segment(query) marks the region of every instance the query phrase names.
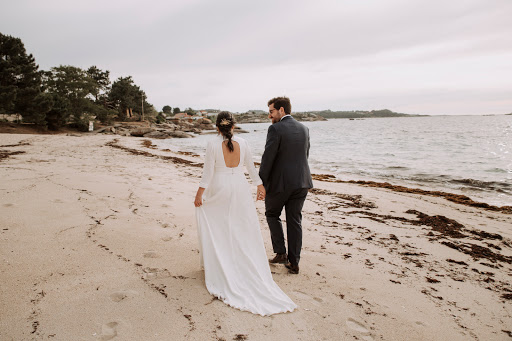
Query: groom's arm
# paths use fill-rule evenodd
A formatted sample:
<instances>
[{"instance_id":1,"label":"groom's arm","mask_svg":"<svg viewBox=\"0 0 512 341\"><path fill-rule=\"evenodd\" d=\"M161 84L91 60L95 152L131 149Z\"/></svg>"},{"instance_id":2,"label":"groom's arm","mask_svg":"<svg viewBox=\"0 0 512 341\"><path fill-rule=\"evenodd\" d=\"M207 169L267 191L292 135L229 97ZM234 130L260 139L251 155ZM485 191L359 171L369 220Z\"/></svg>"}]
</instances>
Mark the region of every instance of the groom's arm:
<instances>
[{"instance_id":1,"label":"groom's arm","mask_svg":"<svg viewBox=\"0 0 512 341\"><path fill-rule=\"evenodd\" d=\"M265 148L260 166L259 175L262 180L265 187L268 185L270 179L270 175L273 165L275 158L276 158L280 142L280 139L275 127L271 125L268 130Z\"/></svg>"}]
</instances>

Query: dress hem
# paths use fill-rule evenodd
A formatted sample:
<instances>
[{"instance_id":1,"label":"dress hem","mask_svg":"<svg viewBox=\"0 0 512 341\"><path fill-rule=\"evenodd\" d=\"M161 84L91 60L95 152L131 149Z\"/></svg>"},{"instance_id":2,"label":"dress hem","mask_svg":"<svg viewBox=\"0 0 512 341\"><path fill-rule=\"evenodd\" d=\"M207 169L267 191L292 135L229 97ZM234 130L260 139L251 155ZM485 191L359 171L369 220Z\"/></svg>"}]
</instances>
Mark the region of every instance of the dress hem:
<instances>
[{"instance_id":1,"label":"dress hem","mask_svg":"<svg viewBox=\"0 0 512 341\"><path fill-rule=\"evenodd\" d=\"M299 308L296 304L294 308L287 309L283 309L276 312L268 313L265 314L253 312L248 308L241 306L236 305L229 302L228 299L223 298L222 296L214 293L209 290L208 291L209 293L216 298L220 300L227 305L233 308L237 309L241 311L249 312L253 314L258 315L265 317L270 316L275 314L286 313L292 312Z\"/></svg>"}]
</instances>

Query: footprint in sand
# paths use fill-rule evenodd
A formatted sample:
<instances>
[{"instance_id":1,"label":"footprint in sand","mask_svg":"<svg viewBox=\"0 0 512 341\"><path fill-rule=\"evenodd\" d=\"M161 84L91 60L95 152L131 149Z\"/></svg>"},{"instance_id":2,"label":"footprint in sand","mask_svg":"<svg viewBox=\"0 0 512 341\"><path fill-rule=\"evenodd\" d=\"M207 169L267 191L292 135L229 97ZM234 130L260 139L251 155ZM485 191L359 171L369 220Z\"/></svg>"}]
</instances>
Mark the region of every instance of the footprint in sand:
<instances>
[{"instance_id":1,"label":"footprint in sand","mask_svg":"<svg viewBox=\"0 0 512 341\"><path fill-rule=\"evenodd\" d=\"M143 255L144 258L157 258L161 257L157 252L153 250L151 250L144 252Z\"/></svg>"},{"instance_id":2,"label":"footprint in sand","mask_svg":"<svg viewBox=\"0 0 512 341\"><path fill-rule=\"evenodd\" d=\"M363 334L363 339L369 341L374 340L372 336L371 337L370 332L362 323L355 320L349 317L346 321L346 325L351 329L358 332Z\"/></svg>"},{"instance_id":3,"label":"footprint in sand","mask_svg":"<svg viewBox=\"0 0 512 341\"><path fill-rule=\"evenodd\" d=\"M102 331L101 335L99 339L103 341L110 340L117 336L117 328L119 324L118 322L111 322L107 323L102 326Z\"/></svg>"},{"instance_id":4,"label":"footprint in sand","mask_svg":"<svg viewBox=\"0 0 512 341\"><path fill-rule=\"evenodd\" d=\"M164 237L160 239L165 242L170 241L174 238L171 237Z\"/></svg>"},{"instance_id":5,"label":"footprint in sand","mask_svg":"<svg viewBox=\"0 0 512 341\"><path fill-rule=\"evenodd\" d=\"M15 205L11 203L6 203L8 204L4 204L3 207L11 207Z\"/></svg>"},{"instance_id":6,"label":"footprint in sand","mask_svg":"<svg viewBox=\"0 0 512 341\"><path fill-rule=\"evenodd\" d=\"M119 302L125 299L133 297L139 294L137 293L139 292L131 290L127 290L125 291L119 291L115 292L110 295L110 299L115 302Z\"/></svg>"},{"instance_id":7,"label":"footprint in sand","mask_svg":"<svg viewBox=\"0 0 512 341\"><path fill-rule=\"evenodd\" d=\"M145 279L158 279L171 277L171 276L170 272L166 269L152 268L148 267L143 269Z\"/></svg>"},{"instance_id":8,"label":"footprint in sand","mask_svg":"<svg viewBox=\"0 0 512 341\"><path fill-rule=\"evenodd\" d=\"M310 301L312 300L316 301L311 303L315 303L315 305L319 305L316 302L320 303L324 301L320 298L316 297L312 297L308 295L303 292L299 291L295 291L297 297Z\"/></svg>"}]
</instances>

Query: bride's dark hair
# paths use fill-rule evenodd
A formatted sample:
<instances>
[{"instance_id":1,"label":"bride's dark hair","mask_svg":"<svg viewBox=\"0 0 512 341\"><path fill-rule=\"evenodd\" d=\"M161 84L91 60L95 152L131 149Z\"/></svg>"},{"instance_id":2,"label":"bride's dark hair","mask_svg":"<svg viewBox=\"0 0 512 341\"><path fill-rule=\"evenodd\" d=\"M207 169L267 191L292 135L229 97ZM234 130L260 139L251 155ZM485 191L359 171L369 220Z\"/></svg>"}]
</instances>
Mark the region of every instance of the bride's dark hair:
<instances>
[{"instance_id":1,"label":"bride's dark hair","mask_svg":"<svg viewBox=\"0 0 512 341\"><path fill-rule=\"evenodd\" d=\"M223 137L224 137L228 140L227 145L230 152L234 152L234 147L232 141L233 134L232 133L232 128L235 124L235 120L232 114L227 111L221 111L217 116L216 125Z\"/></svg>"}]
</instances>

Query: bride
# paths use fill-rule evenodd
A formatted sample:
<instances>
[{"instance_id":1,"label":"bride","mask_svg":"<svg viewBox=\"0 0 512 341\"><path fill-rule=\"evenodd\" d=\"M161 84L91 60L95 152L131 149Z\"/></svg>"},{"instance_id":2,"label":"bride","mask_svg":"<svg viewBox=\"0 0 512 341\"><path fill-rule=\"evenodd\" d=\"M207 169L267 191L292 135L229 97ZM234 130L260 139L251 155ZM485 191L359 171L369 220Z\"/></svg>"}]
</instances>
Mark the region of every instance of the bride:
<instances>
[{"instance_id":1,"label":"bride","mask_svg":"<svg viewBox=\"0 0 512 341\"><path fill-rule=\"evenodd\" d=\"M195 199L197 225L201 255L201 263L204 268L206 286L209 292L229 305L238 309L265 316L278 313L293 311L297 306L278 286L273 280L267 259L258 219L250 188L244 173L243 166L245 165L254 184L258 186L258 199L264 199L265 193L261 180L257 174L249 147L246 141L239 137L233 136L234 118L229 112L222 112L217 115L216 125L220 134L207 145L202 178Z\"/></svg>"}]
</instances>

